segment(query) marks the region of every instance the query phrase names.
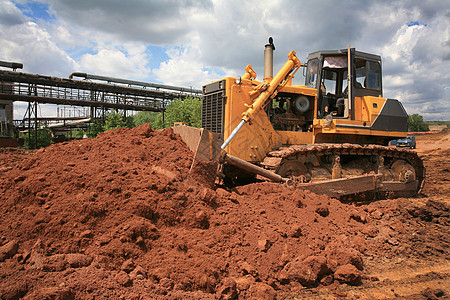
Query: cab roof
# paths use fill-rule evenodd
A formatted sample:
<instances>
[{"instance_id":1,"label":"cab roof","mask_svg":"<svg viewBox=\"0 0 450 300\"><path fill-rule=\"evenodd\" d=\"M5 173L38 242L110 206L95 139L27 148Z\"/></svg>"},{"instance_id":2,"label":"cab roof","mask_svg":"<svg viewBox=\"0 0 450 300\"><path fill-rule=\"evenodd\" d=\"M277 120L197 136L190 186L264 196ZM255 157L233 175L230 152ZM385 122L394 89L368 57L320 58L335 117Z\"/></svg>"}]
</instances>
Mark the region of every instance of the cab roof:
<instances>
[{"instance_id":1,"label":"cab roof","mask_svg":"<svg viewBox=\"0 0 450 300\"><path fill-rule=\"evenodd\" d=\"M308 61L314 58L318 58L326 56L346 56L348 52L348 49L343 49L339 50L321 50L314 52L310 53L308 56ZM359 58L364 59L375 61L381 61L381 56L368 53L360 51L356 51L354 47L349 50L354 53L355 57L355 58Z\"/></svg>"}]
</instances>

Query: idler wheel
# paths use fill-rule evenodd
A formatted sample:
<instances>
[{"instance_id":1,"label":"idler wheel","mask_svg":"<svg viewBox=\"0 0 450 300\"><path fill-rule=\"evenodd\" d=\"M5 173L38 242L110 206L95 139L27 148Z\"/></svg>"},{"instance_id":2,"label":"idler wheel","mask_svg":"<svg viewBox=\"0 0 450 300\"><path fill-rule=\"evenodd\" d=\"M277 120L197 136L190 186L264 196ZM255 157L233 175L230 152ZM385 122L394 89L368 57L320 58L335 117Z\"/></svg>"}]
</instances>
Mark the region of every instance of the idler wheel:
<instances>
[{"instance_id":1,"label":"idler wheel","mask_svg":"<svg viewBox=\"0 0 450 300\"><path fill-rule=\"evenodd\" d=\"M400 160L397 160L392 164L391 169L394 175L396 180L404 182L410 182L416 180L416 175L414 167L411 164L404 160L398 159Z\"/></svg>"},{"instance_id":2,"label":"idler wheel","mask_svg":"<svg viewBox=\"0 0 450 300\"><path fill-rule=\"evenodd\" d=\"M302 163L297 160L293 159L292 159L282 162L278 169L276 173L280 175L285 178L292 178L292 180L296 181L305 182L309 182L311 179L311 175L307 167Z\"/></svg>"}]
</instances>

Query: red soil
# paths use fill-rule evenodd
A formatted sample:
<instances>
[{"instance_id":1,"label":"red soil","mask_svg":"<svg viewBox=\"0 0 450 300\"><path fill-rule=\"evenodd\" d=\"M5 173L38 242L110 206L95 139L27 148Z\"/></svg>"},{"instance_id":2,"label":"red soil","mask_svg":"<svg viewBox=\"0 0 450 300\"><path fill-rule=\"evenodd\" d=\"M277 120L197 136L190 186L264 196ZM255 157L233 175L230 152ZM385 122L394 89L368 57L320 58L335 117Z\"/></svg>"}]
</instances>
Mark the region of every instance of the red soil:
<instances>
[{"instance_id":1,"label":"red soil","mask_svg":"<svg viewBox=\"0 0 450 300\"><path fill-rule=\"evenodd\" d=\"M147 125L132 129L120 129L100 134L97 138L56 144L35 152L4 150L0 155L0 279L0 299L148 299L157 298L180 299L274 298L298 295L308 286L308 292L326 289L336 296L347 295L347 285L360 286L377 279L366 272L366 258L378 256L430 257L448 259L448 240L440 238L443 230L448 227L448 205L434 200L424 206L406 205L407 199L380 201L362 205L344 204L335 199L273 183L256 183L232 189L205 187L199 180L200 176L188 176L193 154L171 129L155 131ZM417 232L418 223L433 224L429 232Z\"/></svg>"}]
</instances>

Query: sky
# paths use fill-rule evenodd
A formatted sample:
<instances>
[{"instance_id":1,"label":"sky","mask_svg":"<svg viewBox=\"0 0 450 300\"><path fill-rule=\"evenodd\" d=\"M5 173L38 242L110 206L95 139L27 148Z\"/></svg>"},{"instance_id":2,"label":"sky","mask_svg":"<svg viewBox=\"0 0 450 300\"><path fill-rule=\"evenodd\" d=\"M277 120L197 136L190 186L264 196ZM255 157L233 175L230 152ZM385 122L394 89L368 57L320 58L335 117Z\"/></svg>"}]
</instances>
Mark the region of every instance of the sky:
<instances>
[{"instance_id":1,"label":"sky","mask_svg":"<svg viewBox=\"0 0 450 300\"><path fill-rule=\"evenodd\" d=\"M383 96L400 100L409 114L419 113L427 120L450 120L450 0L262 0L257 1L249 0L78 0L0 0L0 60L24 63L23 72L64 77L75 71L107 76L201 89L204 84L229 76L243 76L245 66L251 64L261 80L263 73L263 52L269 36L273 37L276 48L274 55L274 73L286 62L288 51L295 50L301 62L305 62L308 54L318 50L345 49L348 45L362 51L381 55L383 62ZM26 105L17 103L15 107L15 119L22 119ZM304 84L303 75L298 71L293 84ZM55 115L52 111L41 106L40 113L44 116Z\"/></svg>"}]
</instances>

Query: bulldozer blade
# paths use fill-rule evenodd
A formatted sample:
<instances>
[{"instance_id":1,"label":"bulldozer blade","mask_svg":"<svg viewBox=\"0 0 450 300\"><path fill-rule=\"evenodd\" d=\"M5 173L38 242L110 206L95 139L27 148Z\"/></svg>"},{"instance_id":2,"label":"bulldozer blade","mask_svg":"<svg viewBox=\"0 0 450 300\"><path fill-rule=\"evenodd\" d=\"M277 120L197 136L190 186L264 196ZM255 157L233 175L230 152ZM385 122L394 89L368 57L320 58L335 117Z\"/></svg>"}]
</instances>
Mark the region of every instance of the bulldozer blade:
<instances>
[{"instance_id":1,"label":"bulldozer blade","mask_svg":"<svg viewBox=\"0 0 450 300\"><path fill-rule=\"evenodd\" d=\"M226 153L221 147L223 140L220 135L201 128L197 128L183 125L172 127L174 133L178 134L194 154L194 158L190 170L190 174L195 177L207 186L213 187L217 176L217 169L220 162L226 154Z\"/></svg>"},{"instance_id":2,"label":"bulldozer blade","mask_svg":"<svg viewBox=\"0 0 450 300\"><path fill-rule=\"evenodd\" d=\"M202 128L197 128L184 125L171 127L176 134L179 134L182 139L194 154L194 161L219 161L224 151L220 148L223 141L220 135L209 131Z\"/></svg>"}]
</instances>

